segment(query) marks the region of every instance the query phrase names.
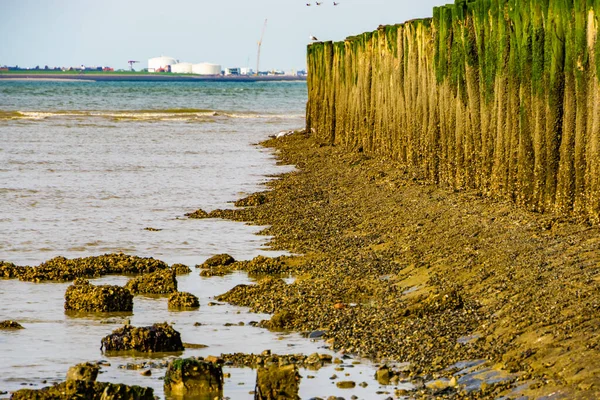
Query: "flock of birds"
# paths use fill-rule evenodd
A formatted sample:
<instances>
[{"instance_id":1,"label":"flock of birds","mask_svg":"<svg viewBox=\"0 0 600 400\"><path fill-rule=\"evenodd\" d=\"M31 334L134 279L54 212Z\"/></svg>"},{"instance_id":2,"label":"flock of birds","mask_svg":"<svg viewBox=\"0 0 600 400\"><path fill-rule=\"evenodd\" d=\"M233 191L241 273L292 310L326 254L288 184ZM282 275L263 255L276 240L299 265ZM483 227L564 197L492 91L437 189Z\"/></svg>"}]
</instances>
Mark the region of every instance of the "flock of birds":
<instances>
[{"instance_id":1,"label":"flock of birds","mask_svg":"<svg viewBox=\"0 0 600 400\"><path fill-rule=\"evenodd\" d=\"M323 4L322 0L321 2L316 1L315 3L318 7L319 6ZM341 3L333 1L333 5L336 6L340 4ZM310 3L306 3L306 6L312 6L312 3L308 2Z\"/></svg>"},{"instance_id":2,"label":"flock of birds","mask_svg":"<svg viewBox=\"0 0 600 400\"><path fill-rule=\"evenodd\" d=\"M312 35L309 36L311 37L309 37L311 41L318 41L319 39ZM323 3L323 1L319 2L320 1L315 1L316 6L321 6ZM341 3L333 1L333 6L337 6ZM305 6L312 6L312 3L310 2L305 4L307 5Z\"/></svg>"}]
</instances>

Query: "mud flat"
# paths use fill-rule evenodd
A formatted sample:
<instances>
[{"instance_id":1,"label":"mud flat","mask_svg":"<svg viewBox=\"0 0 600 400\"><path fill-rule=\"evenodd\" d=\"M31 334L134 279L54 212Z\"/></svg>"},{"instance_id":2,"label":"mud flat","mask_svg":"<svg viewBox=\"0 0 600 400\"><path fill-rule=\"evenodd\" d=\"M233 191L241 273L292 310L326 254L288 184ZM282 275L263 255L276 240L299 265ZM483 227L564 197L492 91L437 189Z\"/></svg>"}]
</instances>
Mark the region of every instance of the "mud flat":
<instances>
[{"instance_id":1,"label":"mud flat","mask_svg":"<svg viewBox=\"0 0 600 400\"><path fill-rule=\"evenodd\" d=\"M263 200L254 206L226 212L228 218L272 226L263 232L274 236L272 247L303 255L285 259L286 269L297 277L292 285L272 277L252 286L238 286L218 299L249 307L255 312L274 313L268 327L306 331L320 330L325 340L336 350L373 359L410 363L406 375L449 379L430 384L449 386L448 396L492 399L503 395L557 398L598 398L600 394L600 283L599 256L600 228L553 215L536 214L519 208L511 202L493 201L474 191L455 191L428 184L415 172L385 158L371 158L362 153L320 144L315 138L300 133L264 143L277 150L281 163L297 165L297 170L269 183ZM479 391L466 393L469 382L451 377L452 373L483 363L506 378L500 383L479 383Z\"/></svg>"}]
</instances>

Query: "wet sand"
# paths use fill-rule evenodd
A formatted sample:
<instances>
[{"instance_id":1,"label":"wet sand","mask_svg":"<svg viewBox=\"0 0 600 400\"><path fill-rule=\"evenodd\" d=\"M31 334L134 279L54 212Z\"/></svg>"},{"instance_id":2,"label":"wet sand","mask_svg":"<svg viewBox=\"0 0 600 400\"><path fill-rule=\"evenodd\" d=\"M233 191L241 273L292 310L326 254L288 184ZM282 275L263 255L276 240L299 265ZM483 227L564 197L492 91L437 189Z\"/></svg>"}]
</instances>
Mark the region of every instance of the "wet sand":
<instances>
[{"instance_id":1,"label":"wet sand","mask_svg":"<svg viewBox=\"0 0 600 400\"><path fill-rule=\"evenodd\" d=\"M457 192L423 183L418 171L405 170L395 162L320 144L301 133L267 142L263 145L277 149L281 163L297 165L297 170L267 184L270 190L254 206L220 213L223 217L271 226L263 232L274 237L271 247L304 255L287 260L285 270L298 278L288 286L275 279L266 279L256 286L230 291L219 299L250 307L253 311L274 313L273 324L280 328L305 331L315 329L327 330L326 341L339 351L380 360L411 362L410 376L450 377L452 370L445 369L460 361L484 359L487 365L511 378L501 383L480 385L480 391L468 395L460 385L445 392L458 398L495 398L503 395L557 398L600 398L600 250L600 228L573 220L528 212L508 202L494 201L474 191Z\"/></svg>"}]
</instances>

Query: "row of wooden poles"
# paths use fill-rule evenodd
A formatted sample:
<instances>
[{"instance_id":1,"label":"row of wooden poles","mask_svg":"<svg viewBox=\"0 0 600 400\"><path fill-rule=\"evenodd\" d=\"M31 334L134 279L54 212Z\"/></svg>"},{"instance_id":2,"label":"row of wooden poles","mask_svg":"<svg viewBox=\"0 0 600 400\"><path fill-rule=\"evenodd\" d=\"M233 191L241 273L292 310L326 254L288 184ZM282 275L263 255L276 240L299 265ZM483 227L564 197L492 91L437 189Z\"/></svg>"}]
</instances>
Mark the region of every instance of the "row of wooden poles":
<instances>
[{"instance_id":1,"label":"row of wooden poles","mask_svg":"<svg viewBox=\"0 0 600 400\"><path fill-rule=\"evenodd\" d=\"M392 158L421 173L430 181L455 188L472 188L494 197L508 198L530 209L582 216L593 221L600 220L600 42L597 34L600 21L600 0L462 0L450 5L434 8L434 18L410 21L400 25L388 26L338 42L314 43L308 47L308 84L307 127L314 130L321 141Z\"/></svg>"}]
</instances>

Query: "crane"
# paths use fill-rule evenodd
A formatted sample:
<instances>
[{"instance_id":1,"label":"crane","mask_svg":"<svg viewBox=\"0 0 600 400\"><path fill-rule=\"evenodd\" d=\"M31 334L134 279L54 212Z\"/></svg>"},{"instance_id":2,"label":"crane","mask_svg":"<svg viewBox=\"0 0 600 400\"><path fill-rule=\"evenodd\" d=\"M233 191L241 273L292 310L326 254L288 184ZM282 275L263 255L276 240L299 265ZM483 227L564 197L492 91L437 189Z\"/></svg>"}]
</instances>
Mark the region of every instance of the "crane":
<instances>
[{"instance_id":1,"label":"crane","mask_svg":"<svg viewBox=\"0 0 600 400\"><path fill-rule=\"evenodd\" d=\"M262 43L267 24L267 19L265 19L261 35L260 39L258 42L257 60L256 75L257 77L259 74L260 57L261 47Z\"/></svg>"},{"instance_id":2,"label":"crane","mask_svg":"<svg viewBox=\"0 0 600 400\"><path fill-rule=\"evenodd\" d=\"M133 66L134 63L139 63L140 61L129 60L128 62L130 65L130 70L133 71L134 71Z\"/></svg>"}]
</instances>

